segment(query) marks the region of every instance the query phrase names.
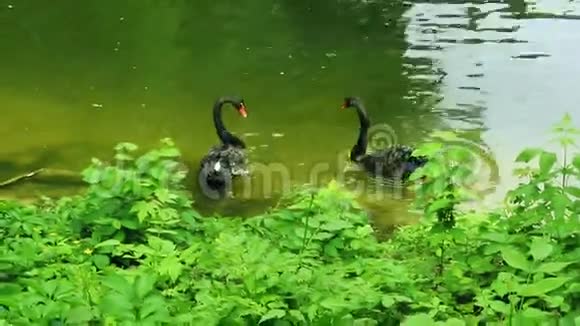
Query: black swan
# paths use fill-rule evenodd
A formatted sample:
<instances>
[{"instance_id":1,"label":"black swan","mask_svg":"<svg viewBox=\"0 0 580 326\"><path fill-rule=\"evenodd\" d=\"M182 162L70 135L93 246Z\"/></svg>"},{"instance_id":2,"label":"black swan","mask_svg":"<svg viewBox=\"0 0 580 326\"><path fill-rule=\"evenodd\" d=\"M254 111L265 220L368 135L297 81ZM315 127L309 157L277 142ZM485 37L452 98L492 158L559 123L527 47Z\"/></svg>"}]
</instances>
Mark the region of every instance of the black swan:
<instances>
[{"instance_id":1,"label":"black swan","mask_svg":"<svg viewBox=\"0 0 580 326\"><path fill-rule=\"evenodd\" d=\"M412 155L414 148L409 146L397 144L380 151L367 154L368 130L370 126L370 121L361 99L356 97L346 97L342 106L342 110L353 106L357 111L360 123L360 128L358 138L356 143L352 148L350 154L350 160L359 165L371 174L393 180L407 180L410 175L418 168L427 163L427 158L422 156L416 157Z\"/></svg>"},{"instance_id":2,"label":"black swan","mask_svg":"<svg viewBox=\"0 0 580 326\"><path fill-rule=\"evenodd\" d=\"M232 96L225 96L216 100L213 109L213 120L217 135L222 144L212 147L201 161L200 166L199 183L206 194L215 197L216 194L221 197L225 195L226 190L229 186L233 177L244 175L248 175L247 161L245 151L246 145L242 140L231 133L226 129L222 120L222 107L227 103L231 104L243 118L247 117L246 107L243 98Z\"/></svg>"}]
</instances>

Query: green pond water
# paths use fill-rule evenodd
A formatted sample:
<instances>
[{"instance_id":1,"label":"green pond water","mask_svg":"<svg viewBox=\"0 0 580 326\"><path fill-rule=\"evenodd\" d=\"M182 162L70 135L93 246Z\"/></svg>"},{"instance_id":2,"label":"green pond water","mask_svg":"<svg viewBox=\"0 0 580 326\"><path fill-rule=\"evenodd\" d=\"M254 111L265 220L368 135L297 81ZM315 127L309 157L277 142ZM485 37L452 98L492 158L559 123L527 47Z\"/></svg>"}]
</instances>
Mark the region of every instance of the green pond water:
<instances>
[{"instance_id":1,"label":"green pond water","mask_svg":"<svg viewBox=\"0 0 580 326\"><path fill-rule=\"evenodd\" d=\"M525 146L548 145L547 129L567 112L579 121L580 1L496 1L374 2L329 0L168 1L78 1L0 0L0 180L43 167L57 171L78 171L87 166L92 156L110 160L115 143L126 141L138 144L144 150L156 145L161 138L172 137L184 154L184 161L192 170L190 185L199 209L207 213L246 215L259 213L274 203L289 187L306 183L322 184L333 178L352 186L366 182L366 175L348 170L346 155L356 139L358 124L355 113L338 109L347 94L363 97L372 120L376 147L388 143L419 144L432 130L452 128L464 132L465 141L454 145L469 146L477 156L483 151L475 188L492 190L478 205L490 206L500 200L507 189L517 182L511 175L515 154ZM211 119L211 108L216 97L233 94L244 96L250 114L245 120L226 107L223 120L231 131L242 136L249 148L249 159L273 174L255 173L249 185L239 186L236 199L218 203L200 196L193 173L201 157L217 142ZM356 194L378 224L408 223L417 218L406 211L413 194L394 194L378 199L368 194L376 191L371 182ZM0 190L0 197L26 199L78 192L80 183L71 177L43 175Z\"/></svg>"}]
</instances>

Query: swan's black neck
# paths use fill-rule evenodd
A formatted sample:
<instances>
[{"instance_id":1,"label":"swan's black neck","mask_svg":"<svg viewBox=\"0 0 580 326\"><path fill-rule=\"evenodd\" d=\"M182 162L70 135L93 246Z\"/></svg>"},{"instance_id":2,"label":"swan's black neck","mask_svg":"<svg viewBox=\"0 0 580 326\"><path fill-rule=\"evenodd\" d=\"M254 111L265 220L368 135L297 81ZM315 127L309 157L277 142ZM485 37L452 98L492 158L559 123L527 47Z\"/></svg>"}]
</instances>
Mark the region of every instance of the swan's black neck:
<instances>
[{"instance_id":1,"label":"swan's black neck","mask_svg":"<svg viewBox=\"0 0 580 326\"><path fill-rule=\"evenodd\" d=\"M236 103L230 98L226 97L222 97L215 102L213 109L213 115L214 125L218 136L221 141L223 145L230 145L235 147L244 148L246 147L244 142L240 139L228 131L225 126L222 119L222 109L223 105L227 103L234 105Z\"/></svg>"},{"instance_id":2,"label":"swan's black neck","mask_svg":"<svg viewBox=\"0 0 580 326\"><path fill-rule=\"evenodd\" d=\"M351 151L350 156L351 161L355 162L359 162L362 157L366 154L367 144L368 130L370 126L370 121L364 107L361 103L353 103L352 106L357 110L357 114L359 118L360 125L358 138L356 144L352 147Z\"/></svg>"}]
</instances>

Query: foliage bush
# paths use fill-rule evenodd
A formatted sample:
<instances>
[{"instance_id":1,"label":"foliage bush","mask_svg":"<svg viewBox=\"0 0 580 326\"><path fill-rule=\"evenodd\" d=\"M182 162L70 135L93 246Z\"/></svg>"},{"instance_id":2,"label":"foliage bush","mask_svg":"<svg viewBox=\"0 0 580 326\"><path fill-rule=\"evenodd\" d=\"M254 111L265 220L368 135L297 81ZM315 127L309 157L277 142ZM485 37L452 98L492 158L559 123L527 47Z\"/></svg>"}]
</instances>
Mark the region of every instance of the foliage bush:
<instances>
[{"instance_id":1,"label":"foliage bush","mask_svg":"<svg viewBox=\"0 0 580 326\"><path fill-rule=\"evenodd\" d=\"M505 207L493 212L462 212L458 207L469 194L459 181L469 176L472 157L460 148L447 149L440 143L427 143L416 152L432 157L432 161L413 175L426 181L417 186L417 204L426 214L420 224L402 227L387 241L378 242L367 216L352 197L334 182L321 189L303 189L286 198L274 209L250 219L202 217L196 212L183 184L186 173L179 163L180 152L168 138L157 149L135 158L136 145L126 143L118 144L113 165L94 159L83 175L89 189L81 195L54 200L46 199L33 206L7 201L0 202L0 325L399 325L580 325L580 155L571 155L577 133L568 116L555 128L564 151L563 163L559 164L556 154L538 149L525 149L515 160L528 164L517 171L524 181L507 195Z\"/></svg>"}]
</instances>

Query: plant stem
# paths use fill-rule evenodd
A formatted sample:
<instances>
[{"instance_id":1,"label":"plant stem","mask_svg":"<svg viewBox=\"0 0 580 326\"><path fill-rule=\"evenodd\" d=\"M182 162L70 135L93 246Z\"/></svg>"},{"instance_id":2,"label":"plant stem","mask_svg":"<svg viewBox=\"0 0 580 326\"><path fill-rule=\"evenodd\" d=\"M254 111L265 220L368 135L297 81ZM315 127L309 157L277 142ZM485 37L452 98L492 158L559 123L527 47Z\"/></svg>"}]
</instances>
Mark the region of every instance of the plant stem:
<instances>
[{"instance_id":1,"label":"plant stem","mask_svg":"<svg viewBox=\"0 0 580 326\"><path fill-rule=\"evenodd\" d=\"M439 271L439 275L440 277L443 273L444 267L444 263L445 245L445 239L443 239L440 247L441 251L440 261L439 263L440 267Z\"/></svg>"},{"instance_id":2,"label":"plant stem","mask_svg":"<svg viewBox=\"0 0 580 326\"><path fill-rule=\"evenodd\" d=\"M307 234L309 225L309 221L312 215L312 209L313 203L315 196L314 194L311 194L309 206L307 216L306 214L305 222L302 247L300 253L300 261L299 265L301 265L302 255L308 242L307 241Z\"/></svg>"},{"instance_id":3,"label":"plant stem","mask_svg":"<svg viewBox=\"0 0 580 326\"><path fill-rule=\"evenodd\" d=\"M563 163L564 169L562 175L562 188L565 188L566 186L566 179L567 173L566 175L567 159L567 145L564 145L563 148Z\"/></svg>"}]
</instances>

